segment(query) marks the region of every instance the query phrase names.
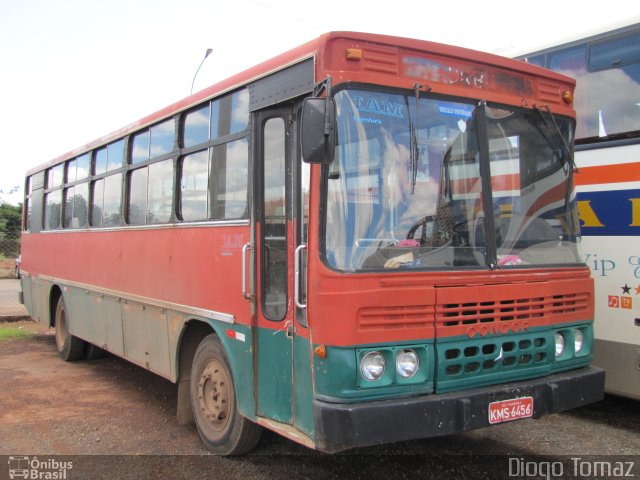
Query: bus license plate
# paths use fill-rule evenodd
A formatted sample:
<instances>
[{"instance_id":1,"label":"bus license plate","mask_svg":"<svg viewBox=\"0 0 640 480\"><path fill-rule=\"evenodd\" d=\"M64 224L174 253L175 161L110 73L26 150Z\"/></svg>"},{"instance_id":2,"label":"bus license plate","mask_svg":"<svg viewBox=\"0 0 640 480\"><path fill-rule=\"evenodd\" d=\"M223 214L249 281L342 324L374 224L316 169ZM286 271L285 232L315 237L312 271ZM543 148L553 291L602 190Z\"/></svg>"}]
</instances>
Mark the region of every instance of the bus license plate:
<instances>
[{"instance_id":1,"label":"bus license plate","mask_svg":"<svg viewBox=\"0 0 640 480\"><path fill-rule=\"evenodd\" d=\"M500 401L490 403L488 413L490 424L495 424L520 419L532 417L533 413L533 397L522 397L520 398Z\"/></svg>"}]
</instances>

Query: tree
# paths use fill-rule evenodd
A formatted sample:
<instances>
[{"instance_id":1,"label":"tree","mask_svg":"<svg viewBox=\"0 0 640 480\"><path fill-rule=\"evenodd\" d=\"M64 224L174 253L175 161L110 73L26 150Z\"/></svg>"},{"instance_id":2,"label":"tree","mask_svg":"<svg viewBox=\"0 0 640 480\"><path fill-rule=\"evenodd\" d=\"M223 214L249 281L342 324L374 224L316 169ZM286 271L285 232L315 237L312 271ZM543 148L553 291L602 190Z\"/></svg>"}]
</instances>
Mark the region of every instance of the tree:
<instances>
[{"instance_id":1,"label":"tree","mask_svg":"<svg viewBox=\"0 0 640 480\"><path fill-rule=\"evenodd\" d=\"M5 203L0 203L0 254L9 257L14 257L18 255L20 250L20 241L22 210L22 204L16 206Z\"/></svg>"}]
</instances>

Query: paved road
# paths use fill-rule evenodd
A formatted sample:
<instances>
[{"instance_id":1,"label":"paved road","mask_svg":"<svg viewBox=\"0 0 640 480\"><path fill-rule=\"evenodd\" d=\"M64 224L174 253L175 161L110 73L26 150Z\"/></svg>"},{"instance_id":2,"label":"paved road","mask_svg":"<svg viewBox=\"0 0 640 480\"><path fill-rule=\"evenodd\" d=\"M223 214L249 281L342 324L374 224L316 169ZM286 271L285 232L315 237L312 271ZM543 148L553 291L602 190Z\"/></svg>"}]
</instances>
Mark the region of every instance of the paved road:
<instances>
[{"instance_id":1,"label":"paved road","mask_svg":"<svg viewBox=\"0 0 640 480\"><path fill-rule=\"evenodd\" d=\"M0 279L0 318L5 317L27 316L28 315L25 307L18 302L18 293L20 290L20 281L16 279Z\"/></svg>"}]
</instances>

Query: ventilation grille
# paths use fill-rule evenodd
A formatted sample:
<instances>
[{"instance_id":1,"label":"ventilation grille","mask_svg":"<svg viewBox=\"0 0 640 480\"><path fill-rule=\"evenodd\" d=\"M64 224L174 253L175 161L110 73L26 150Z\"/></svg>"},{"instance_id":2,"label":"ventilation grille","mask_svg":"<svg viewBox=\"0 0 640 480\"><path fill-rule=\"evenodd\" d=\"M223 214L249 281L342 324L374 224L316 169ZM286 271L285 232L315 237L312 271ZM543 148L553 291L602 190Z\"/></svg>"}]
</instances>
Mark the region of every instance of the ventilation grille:
<instances>
[{"instance_id":1,"label":"ventilation grille","mask_svg":"<svg viewBox=\"0 0 640 480\"><path fill-rule=\"evenodd\" d=\"M544 364L548 361L547 340L543 337L536 337L532 339L523 339L516 341L511 339L507 341L486 343L464 347L449 348L445 350L444 355L445 366L444 370L445 376L457 376L462 374L477 373L484 371L493 371L499 368L505 369L536 364Z\"/></svg>"},{"instance_id":2,"label":"ventilation grille","mask_svg":"<svg viewBox=\"0 0 640 480\"><path fill-rule=\"evenodd\" d=\"M572 314L589 311L589 294L585 292L553 296L490 301L438 305L436 311L436 322L439 328L456 327L470 325L539 319L543 317L567 314Z\"/></svg>"},{"instance_id":3,"label":"ventilation grille","mask_svg":"<svg viewBox=\"0 0 640 480\"><path fill-rule=\"evenodd\" d=\"M398 49L375 45L369 45L362 49L363 52L362 65L365 70L373 71L396 75L399 71Z\"/></svg>"},{"instance_id":4,"label":"ventilation grille","mask_svg":"<svg viewBox=\"0 0 640 480\"><path fill-rule=\"evenodd\" d=\"M550 84L543 81L539 81L538 86L538 97L542 103L551 104L562 104L562 97L560 89L557 84Z\"/></svg>"},{"instance_id":5,"label":"ventilation grille","mask_svg":"<svg viewBox=\"0 0 640 480\"><path fill-rule=\"evenodd\" d=\"M425 327L432 324L432 320L434 315L434 305L418 305L416 306L400 306L378 307L371 307L363 308L358 311L358 326L360 330L377 329L391 329L414 328Z\"/></svg>"},{"instance_id":6,"label":"ventilation grille","mask_svg":"<svg viewBox=\"0 0 640 480\"><path fill-rule=\"evenodd\" d=\"M456 342L438 345L438 365L437 388L440 392L453 390L459 388L491 384L497 381L503 382L510 379L518 379L542 372L548 369L554 358L554 343L550 332L536 334L522 334L503 339L495 338L475 342L471 345L467 342Z\"/></svg>"}]
</instances>

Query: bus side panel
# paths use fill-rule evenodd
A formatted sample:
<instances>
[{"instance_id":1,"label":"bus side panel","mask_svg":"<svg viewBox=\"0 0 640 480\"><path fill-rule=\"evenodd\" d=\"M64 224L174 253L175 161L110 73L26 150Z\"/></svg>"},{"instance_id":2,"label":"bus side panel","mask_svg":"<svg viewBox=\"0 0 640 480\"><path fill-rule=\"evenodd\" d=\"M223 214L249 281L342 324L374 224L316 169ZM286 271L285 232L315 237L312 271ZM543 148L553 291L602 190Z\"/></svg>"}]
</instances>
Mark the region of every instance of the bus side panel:
<instances>
[{"instance_id":1,"label":"bus side panel","mask_svg":"<svg viewBox=\"0 0 640 480\"><path fill-rule=\"evenodd\" d=\"M313 383L311 375L312 368L311 363L311 352L309 339L299 335L295 335L293 340L294 356L294 380L295 384L294 393L294 426L314 439L313 397Z\"/></svg>"},{"instance_id":2,"label":"bus side panel","mask_svg":"<svg viewBox=\"0 0 640 480\"><path fill-rule=\"evenodd\" d=\"M595 351L593 364L605 369L606 373L605 390L610 393L640 400L640 349L637 343L635 344L596 339L595 344Z\"/></svg>"},{"instance_id":3,"label":"bus side panel","mask_svg":"<svg viewBox=\"0 0 640 480\"><path fill-rule=\"evenodd\" d=\"M105 295L88 289L64 285L63 290L63 295L68 314L68 329L73 335L120 356L124 356L122 320L121 303L119 298Z\"/></svg>"},{"instance_id":4,"label":"bus side panel","mask_svg":"<svg viewBox=\"0 0 640 480\"><path fill-rule=\"evenodd\" d=\"M32 308L29 312L33 319L48 326L53 323L53 318L50 318L49 311L49 294L51 287L50 282L37 278L31 277L31 302Z\"/></svg>"},{"instance_id":5,"label":"bus side panel","mask_svg":"<svg viewBox=\"0 0 640 480\"><path fill-rule=\"evenodd\" d=\"M102 324L103 315L91 315L88 309L89 297L86 290L67 286L63 286L63 293L64 300L67 311L68 325L69 331L78 337L100 346L105 343L104 338Z\"/></svg>"},{"instance_id":6,"label":"bus side panel","mask_svg":"<svg viewBox=\"0 0 640 480\"><path fill-rule=\"evenodd\" d=\"M282 423L292 423L292 393L291 384L292 380L291 351L291 338L282 330L274 330L267 328L256 328L257 337L258 391L257 414L263 417L273 419Z\"/></svg>"},{"instance_id":7,"label":"bus side panel","mask_svg":"<svg viewBox=\"0 0 640 480\"><path fill-rule=\"evenodd\" d=\"M640 399L640 299L640 253L638 249L638 236L640 232L640 190L638 186L638 169L640 165L640 145L625 145L619 146L577 151L576 160L580 171L576 176L578 207L581 222L582 240L580 247L583 260L591 268L595 286L595 321L594 325L595 341L593 364L606 370L605 390L610 393Z\"/></svg>"},{"instance_id":8,"label":"bus side panel","mask_svg":"<svg viewBox=\"0 0 640 480\"><path fill-rule=\"evenodd\" d=\"M249 226L208 226L111 231L88 231L32 234L23 236L23 270L34 278L44 276L64 284L74 284L88 290L104 290L112 296L135 296L143 303L163 302L194 309L208 310L233 316L236 322L250 324L249 304L242 294L241 275L242 247L250 238ZM57 252L53 256L46 252Z\"/></svg>"},{"instance_id":9,"label":"bus side panel","mask_svg":"<svg viewBox=\"0 0 640 480\"><path fill-rule=\"evenodd\" d=\"M591 236L584 235L582 242L582 253L587 265L591 266L595 284L595 321L594 326L595 340L593 364L606 370L605 390L611 393L640 399L640 327L635 324L640 318L640 297L638 293L640 286L640 269L630 263L630 259L638 255L637 237ZM620 209L612 205L607 208Z\"/></svg>"},{"instance_id":10,"label":"bus side panel","mask_svg":"<svg viewBox=\"0 0 640 480\"><path fill-rule=\"evenodd\" d=\"M125 358L167 377L172 377L169 349L169 335L167 321L167 310L153 306L126 302L122 307L123 316L124 350Z\"/></svg>"},{"instance_id":11,"label":"bus side panel","mask_svg":"<svg viewBox=\"0 0 640 480\"><path fill-rule=\"evenodd\" d=\"M222 322L209 320L222 345L232 371L236 390L236 398L238 402L238 409L242 415L252 420L256 420L256 412L254 382L254 339L253 330L250 326L238 324L230 325Z\"/></svg>"},{"instance_id":12,"label":"bus side panel","mask_svg":"<svg viewBox=\"0 0 640 480\"><path fill-rule=\"evenodd\" d=\"M122 313L122 305L117 299L111 298L101 298L94 295L89 296L91 304L100 301L100 307L98 310L101 314L98 320L101 321L104 328L104 343L109 351L120 356L124 356L124 339ZM90 306L87 314L89 319L93 317L92 312L94 311Z\"/></svg>"},{"instance_id":13,"label":"bus side panel","mask_svg":"<svg viewBox=\"0 0 640 480\"><path fill-rule=\"evenodd\" d=\"M32 286L31 278L29 275L23 274L21 277L21 289L23 293L23 297L24 305L30 315L33 316Z\"/></svg>"}]
</instances>

